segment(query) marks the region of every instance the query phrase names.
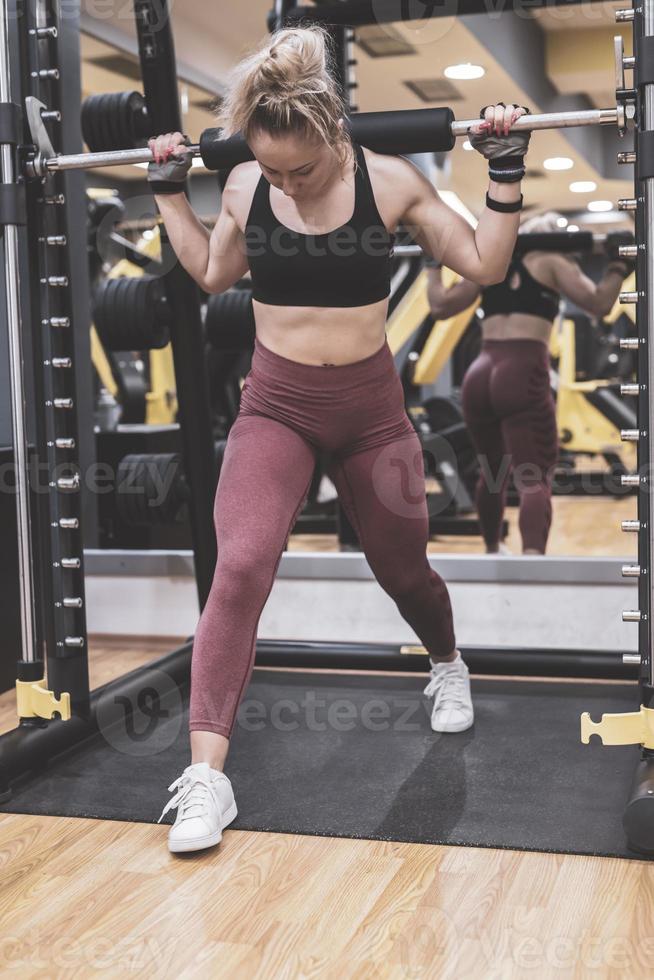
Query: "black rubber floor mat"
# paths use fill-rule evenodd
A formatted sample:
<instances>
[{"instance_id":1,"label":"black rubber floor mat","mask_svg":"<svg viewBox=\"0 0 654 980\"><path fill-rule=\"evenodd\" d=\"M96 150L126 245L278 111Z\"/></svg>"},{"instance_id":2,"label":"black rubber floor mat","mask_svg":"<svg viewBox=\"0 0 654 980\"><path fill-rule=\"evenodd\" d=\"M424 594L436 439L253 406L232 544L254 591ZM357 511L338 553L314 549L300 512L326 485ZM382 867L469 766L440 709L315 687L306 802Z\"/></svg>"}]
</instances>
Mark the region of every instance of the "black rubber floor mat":
<instances>
[{"instance_id":1,"label":"black rubber floor mat","mask_svg":"<svg viewBox=\"0 0 654 980\"><path fill-rule=\"evenodd\" d=\"M429 728L430 702L422 694L426 676L317 674L256 669L241 708L226 768L234 787L239 813L232 829L643 858L626 849L621 820L638 756L636 747L603 747L596 738L586 747L579 740L579 715L588 709L595 720L603 713L636 709L636 685L473 679L475 727L460 734L436 734ZM174 707L137 716L126 731L124 725L54 759L44 772L23 781L0 811L155 822L169 797L167 787L190 761L187 727L188 695L177 692Z\"/></svg>"}]
</instances>

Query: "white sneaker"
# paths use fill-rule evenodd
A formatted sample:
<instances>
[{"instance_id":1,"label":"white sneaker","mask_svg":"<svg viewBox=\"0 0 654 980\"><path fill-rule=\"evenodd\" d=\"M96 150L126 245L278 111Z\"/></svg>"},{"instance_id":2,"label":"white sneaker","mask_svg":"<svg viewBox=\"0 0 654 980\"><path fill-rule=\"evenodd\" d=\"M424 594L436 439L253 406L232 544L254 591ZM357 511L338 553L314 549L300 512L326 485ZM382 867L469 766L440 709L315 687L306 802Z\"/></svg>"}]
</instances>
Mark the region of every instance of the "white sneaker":
<instances>
[{"instance_id":1,"label":"white sneaker","mask_svg":"<svg viewBox=\"0 0 654 980\"><path fill-rule=\"evenodd\" d=\"M498 546L498 550L495 552L486 552L486 554L491 556L504 555L512 555L513 553L509 547L505 543L501 542Z\"/></svg>"},{"instance_id":2,"label":"white sneaker","mask_svg":"<svg viewBox=\"0 0 654 980\"><path fill-rule=\"evenodd\" d=\"M335 499L339 496L335 486L329 477L324 474L321 479L316 497L316 503L325 503Z\"/></svg>"},{"instance_id":3,"label":"white sneaker","mask_svg":"<svg viewBox=\"0 0 654 980\"><path fill-rule=\"evenodd\" d=\"M183 852L197 850L215 845L221 841L223 829L237 817L237 809L230 780L224 773L212 769L206 762L188 765L179 778L168 787L169 793L177 788L177 793L165 806L159 819L158 824L170 809L177 808L177 817L169 832L168 843L170 852Z\"/></svg>"},{"instance_id":4,"label":"white sneaker","mask_svg":"<svg viewBox=\"0 0 654 980\"><path fill-rule=\"evenodd\" d=\"M456 661L432 664L431 678L424 690L425 695L435 697L431 718L431 729L438 732L461 732L471 727L474 720L474 712L471 697L469 674L467 666L459 653Z\"/></svg>"}]
</instances>

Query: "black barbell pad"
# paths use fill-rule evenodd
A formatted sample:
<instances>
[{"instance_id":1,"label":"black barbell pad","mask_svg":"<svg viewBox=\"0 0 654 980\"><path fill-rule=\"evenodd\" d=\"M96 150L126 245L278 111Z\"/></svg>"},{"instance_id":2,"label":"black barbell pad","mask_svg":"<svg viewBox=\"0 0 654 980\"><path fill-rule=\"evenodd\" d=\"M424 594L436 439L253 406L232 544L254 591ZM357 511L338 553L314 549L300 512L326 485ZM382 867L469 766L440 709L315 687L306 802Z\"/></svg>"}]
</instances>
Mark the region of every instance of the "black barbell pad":
<instances>
[{"instance_id":1,"label":"black barbell pad","mask_svg":"<svg viewBox=\"0 0 654 980\"><path fill-rule=\"evenodd\" d=\"M363 113L355 114L347 120L352 137L357 142L376 152L384 154L402 154L449 151L454 147L456 140L451 129L454 118L454 112L448 107L442 108Z\"/></svg>"},{"instance_id":2,"label":"black barbell pad","mask_svg":"<svg viewBox=\"0 0 654 980\"><path fill-rule=\"evenodd\" d=\"M358 113L345 120L353 140L376 152L383 154L403 154L448 151L454 147L456 141L451 129L455 113L449 108L435 108L433 109L403 110L384 112ZM243 137L239 135L220 140L220 128L208 128L201 133L199 147L203 163L210 171L230 169L240 163L254 159L254 155Z\"/></svg>"},{"instance_id":3,"label":"black barbell pad","mask_svg":"<svg viewBox=\"0 0 654 980\"><path fill-rule=\"evenodd\" d=\"M211 127L206 129L201 133L199 145L201 158L206 168L210 170L230 170L240 163L255 159L254 155L243 137L239 135L232 136L226 139L220 139L221 129Z\"/></svg>"},{"instance_id":4,"label":"black barbell pad","mask_svg":"<svg viewBox=\"0 0 654 980\"><path fill-rule=\"evenodd\" d=\"M637 133L636 174L638 180L643 180L654 177L654 130Z\"/></svg>"},{"instance_id":5,"label":"black barbell pad","mask_svg":"<svg viewBox=\"0 0 654 980\"><path fill-rule=\"evenodd\" d=\"M523 255L530 251L554 251L563 253L576 252L591 252L594 247L593 233L584 231L574 232L556 232L528 233L518 235L513 254Z\"/></svg>"}]
</instances>

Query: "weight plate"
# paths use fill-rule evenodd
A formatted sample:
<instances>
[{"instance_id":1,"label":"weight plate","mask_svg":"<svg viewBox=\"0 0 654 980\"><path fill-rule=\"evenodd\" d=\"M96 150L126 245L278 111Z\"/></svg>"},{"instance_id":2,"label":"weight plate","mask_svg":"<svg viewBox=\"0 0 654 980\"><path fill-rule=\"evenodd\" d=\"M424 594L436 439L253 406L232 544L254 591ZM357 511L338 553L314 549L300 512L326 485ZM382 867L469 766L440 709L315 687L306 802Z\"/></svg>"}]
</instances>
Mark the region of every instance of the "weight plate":
<instances>
[{"instance_id":1,"label":"weight plate","mask_svg":"<svg viewBox=\"0 0 654 980\"><path fill-rule=\"evenodd\" d=\"M120 112L120 102L122 93L108 93L106 101L106 114L105 118L111 150L118 150L123 148L122 139Z\"/></svg>"},{"instance_id":2,"label":"weight plate","mask_svg":"<svg viewBox=\"0 0 654 980\"><path fill-rule=\"evenodd\" d=\"M100 151L107 151L111 149L111 134L107 117L107 109L109 102L107 94L102 94L97 96L94 108L96 132Z\"/></svg>"}]
</instances>

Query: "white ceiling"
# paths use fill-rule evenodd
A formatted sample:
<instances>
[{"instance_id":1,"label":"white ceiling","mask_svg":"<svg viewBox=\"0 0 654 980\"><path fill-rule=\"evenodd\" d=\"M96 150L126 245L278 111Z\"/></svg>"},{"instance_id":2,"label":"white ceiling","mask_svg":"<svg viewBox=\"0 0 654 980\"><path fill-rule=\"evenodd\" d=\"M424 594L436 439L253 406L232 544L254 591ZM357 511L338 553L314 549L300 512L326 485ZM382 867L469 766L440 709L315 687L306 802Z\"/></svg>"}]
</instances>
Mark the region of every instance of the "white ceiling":
<instances>
[{"instance_id":1,"label":"white ceiling","mask_svg":"<svg viewBox=\"0 0 654 980\"><path fill-rule=\"evenodd\" d=\"M460 97L451 101L457 119L477 117L480 107L493 99L526 103L535 113L540 109L516 84L505 68L466 27L463 18L441 18L434 22L397 23L391 29L414 45L415 54L373 59L357 46L355 76L359 84L356 100L360 111L418 108L426 106L407 86L405 81L443 78L443 68L452 63L472 62L486 69L483 79L454 83ZM229 0L179 0L170 3L180 83L185 84L190 105L183 129L197 138L202 129L215 124L211 112L192 104L220 92L230 67L263 36L271 0L248 0L239 4ZM584 95L596 105L610 105L613 75L611 34L617 33L613 12L624 4L608 3L544 9L520 16L534 16L548 36L553 35L550 81L560 93ZM534 207L564 210L584 208L587 198L615 199L631 195L631 180L607 180L569 144L563 131L546 131L534 134L527 160L529 171L535 174L525 180L525 201ZM129 1L98 14L97 2L83 0L82 82L84 94L140 88L139 82L96 66L91 60L117 47L128 53L137 63L135 30ZM486 164L478 154L463 151L460 140L450 155L451 167L438 181L457 193L471 211L480 212L486 188ZM575 162L572 170L556 173L543 171L543 161L550 156L568 156ZM569 189L571 180L595 180L599 187L590 195L573 194ZM133 168L121 168L120 176L143 176ZM567 58L565 44L571 45L571 58Z\"/></svg>"}]
</instances>

